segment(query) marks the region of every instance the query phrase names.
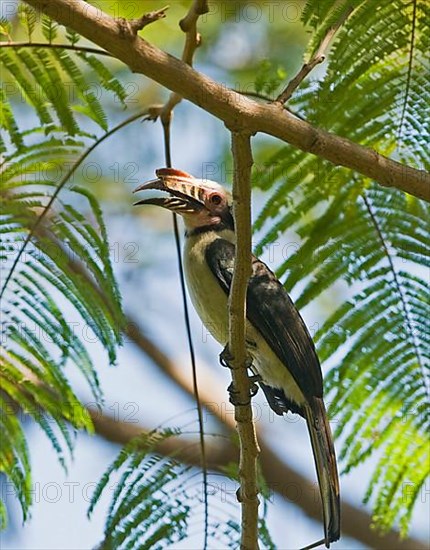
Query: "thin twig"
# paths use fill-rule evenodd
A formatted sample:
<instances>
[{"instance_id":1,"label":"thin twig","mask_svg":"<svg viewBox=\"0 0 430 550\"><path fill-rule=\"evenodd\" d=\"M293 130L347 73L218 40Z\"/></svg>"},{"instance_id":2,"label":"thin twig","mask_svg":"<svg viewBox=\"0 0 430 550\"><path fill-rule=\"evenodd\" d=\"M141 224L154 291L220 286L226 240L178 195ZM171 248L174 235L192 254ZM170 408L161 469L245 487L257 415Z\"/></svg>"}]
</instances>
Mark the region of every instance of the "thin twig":
<instances>
[{"instance_id":1,"label":"thin twig","mask_svg":"<svg viewBox=\"0 0 430 550\"><path fill-rule=\"evenodd\" d=\"M179 272L186 330L192 370L193 390L194 398L196 402L199 430L200 458L200 465L202 470L203 484L204 518L204 533L203 550L206 550L208 546L209 530L209 506L208 483L208 467L206 453L206 447L203 412L203 406L201 401L197 375L197 367L193 342L187 297L183 265L181 255L181 247L177 215L173 213L173 221Z\"/></svg>"},{"instance_id":2,"label":"thin twig","mask_svg":"<svg viewBox=\"0 0 430 550\"><path fill-rule=\"evenodd\" d=\"M238 89L233 88L229 88L233 91L234 91L239 94L243 95L247 97L252 97L258 99L264 100L268 103L272 103L273 99L266 95L253 91L242 91ZM296 112L291 109L287 106L283 105L283 108L296 117L302 120L305 120L305 118Z\"/></svg>"},{"instance_id":3,"label":"thin twig","mask_svg":"<svg viewBox=\"0 0 430 550\"><path fill-rule=\"evenodd\" d=\"M301 83L314 68L325 60L326 51L331 41L337 32L352 12L354 7L348 6L336 23L328 29L325 35L321 41L317 50L308 62L304 64L294 78L290 81L286 87L276 99L275 103L283 104L287 102Z\"/></svg>"},{"instance_id":4,"label":"thin twig","mask_svg":"<svg viewBox=\"0 0 430 550\"><path fill-rule=\"evenodd\" d=\"M239 89L231 88L229 88L239 94L241 94L248 97L251 97L263 100L269 103L273 102L273 98L267 95L258 92L252 91L243 91Z\"/></svg>"},{"instance_id":5,"label":"thin twig","mask_svg":"<svg viewBox=\"0 0 430 550\"><path fill-rule=\"evenodd\" d=\"M166 12L169 7L170 6L166 6L162 8L145 14L139 18L128 20L120 17L119 22L122 29L126 29L133 35L135 35L146 26L161 19L166 17Z\"/></svg>"},{"instance_id":6,"label":"thin twig","mask_svg":"<svg viewBox=\"0 0 430 550\"><path fill-rule=\"evenodd\" d=\"M249 134L232 131L232 150L234 162L233 207L237 240L233 278L229 298L229 351L231 355L231 372L236 399L235 406L235 417L240 444L240 456L239 473L240 487L238 497L241 504L242 516L241 549L253 550L258 548L258 511L257 460L259 449L252 414L250 384L247 371L247 356L245 342L246 312L246 292L251 271L251 169L253 162Z\"/></svg>"},{"instance_id":7,"label":"thin twig","mask_svg":"<svg viewBox=\"0 0 430 550\"><path fill-rule=\"evenodd\" d=\"M209 506L208 483L208 469L206 455L203 409L199 392L196 362L189 313L182 257L177 215L173 213L173 224L179 272L185 323L192 370L193 386L193 392L196 403L199 427L200 453L200 464L202 469L203 481L204 515L204 533L203 550L207 549L209 534ZM200 42L200 37L197 31L197 21L200 15L207 12L208 8L206 0L195 0L188 12L179 24L186 37L182 58L188 65L192 65L193 55ZM173 108L181 101L181 97L171 92L168 100L163 108L159 113L163 128L165 157L167 167L172 167L171 146L171 125Z\"/></svg>"},{"instance_id":8,"label":"thin twig","mask_svg":"<svg viewBox=\"0 0 430 550\"><path fill-rule=\"evenodd\" d=\"M193 393L196 404L198 418L200 449L200 465L202 470L203 482L204 518L204 533L203 550L207 550L209 533L209 506L208 483L208 469L206 455L205 437L203 413L203 408L200 397L197 376L197 368L189 312L183 264L181 254L181 246L177 214L172 212L174 234L176 247L179 274L186 331L192 371L193 387ZM163 120L165 159L167 167L172 167L172 162L170 142L170 125L172 117L170 115L167 121Z\"/></svg>"},{"instance_id":9,"label":"thin twig","mask_svg":"<svg viewBox=\"0 0 430 550\"><path fill-rule=\"evenodd\" d=\"M398 130L398 139L400 140L406 112L409 96L412 76L412 72L414 57L414 53L416 33L417 11L418 7L417 0L414 0L413 3L412 24L410 40L410 47L409 52L408 67L406 79L406 84L405 95L403 103L402 108Z\"/></svg>"}]
</instances>

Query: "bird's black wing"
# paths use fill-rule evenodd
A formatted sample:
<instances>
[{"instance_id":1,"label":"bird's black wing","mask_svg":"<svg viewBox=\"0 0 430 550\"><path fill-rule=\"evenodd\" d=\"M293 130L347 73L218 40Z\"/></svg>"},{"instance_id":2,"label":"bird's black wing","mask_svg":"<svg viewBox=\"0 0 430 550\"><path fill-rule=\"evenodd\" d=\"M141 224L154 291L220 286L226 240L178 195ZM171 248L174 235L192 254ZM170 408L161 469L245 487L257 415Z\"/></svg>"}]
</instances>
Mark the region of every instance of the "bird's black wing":
<instances>
[{"instance_id":1,"label":"bird's black wing","mask_svg":"<svg viewBox=\"0 0 430 550\"><path fill-rule=\"evenodd\" d=\"M252 274L249 281L247 295L247 317L254 327L259 331L276 355L289 371L303 393L307 397L315 396L322 397L323 391L321 369L312 339L301 316L284 288L273 273L265 264L254 257L252 264ZM225 292L229 293L233 274L235 247L231 242L223 239L216 239L206 248L206 261Z\"/></svg>"}]
</instances>

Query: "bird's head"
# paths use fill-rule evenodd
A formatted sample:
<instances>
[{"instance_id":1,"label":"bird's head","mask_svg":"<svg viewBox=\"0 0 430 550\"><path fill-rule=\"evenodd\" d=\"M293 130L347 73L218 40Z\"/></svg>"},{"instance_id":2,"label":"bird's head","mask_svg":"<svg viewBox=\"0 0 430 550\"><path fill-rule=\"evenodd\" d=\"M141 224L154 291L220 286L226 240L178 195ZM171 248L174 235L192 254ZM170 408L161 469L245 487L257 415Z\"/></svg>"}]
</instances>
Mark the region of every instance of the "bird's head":
<instances>
[{"instance_id":1,"label":"bird's head","mask_svg":"<svg viewBox=\"0 0 430 550\"><path fill-rule=\"evenodd\" d=\"M233 217L231 211L231 195L218 183L208 180L197 179L185 172L169 168L156 169L156 178L137 187L134 192L150 190L155 190L166 192L166 196L143 199L135 203L135 205L151 204L163 207L181 215L184 219L187 230L193 230L205 227L212 227L233 229Z\"/></svg>"}]
</instances>

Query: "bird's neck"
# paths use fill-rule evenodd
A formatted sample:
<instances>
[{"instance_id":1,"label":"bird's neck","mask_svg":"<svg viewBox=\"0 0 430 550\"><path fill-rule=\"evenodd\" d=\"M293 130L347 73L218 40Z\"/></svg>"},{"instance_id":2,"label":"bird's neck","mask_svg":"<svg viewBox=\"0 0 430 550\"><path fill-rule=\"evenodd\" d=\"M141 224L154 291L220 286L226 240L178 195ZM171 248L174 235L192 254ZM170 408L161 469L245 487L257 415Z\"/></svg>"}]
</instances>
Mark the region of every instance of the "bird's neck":
<instances>
[{"instance_id":1,"label":"bird's neck","mask_svg":"<svg viewBox=\"0 0 430 550\"><path fill-rule=\"evenodd\" d=\"M216 235L222 236L222 238L227 238L223 235L228 233L229 237L228 240L234 243L234 230L227 224L221 219L218 223L199 226L191 228L187 228L185 232L185 237L190 238L209 233L213 233Z\"/></svg>"},{"instance_id":2,"label":"bird's neck","mask_svg":"<svg viewBox=\"0 0 430 550\"><path fill-rule=\"evenodd\" d=\"M186 233L185 246L185 254L195 253L204 255L206 247L217 239L221 239L226 240L235 244L236 240L234 231L230 229L217 229L212 226L211 228L204 231L194 231Z\"/></svg>"}]
</instances>

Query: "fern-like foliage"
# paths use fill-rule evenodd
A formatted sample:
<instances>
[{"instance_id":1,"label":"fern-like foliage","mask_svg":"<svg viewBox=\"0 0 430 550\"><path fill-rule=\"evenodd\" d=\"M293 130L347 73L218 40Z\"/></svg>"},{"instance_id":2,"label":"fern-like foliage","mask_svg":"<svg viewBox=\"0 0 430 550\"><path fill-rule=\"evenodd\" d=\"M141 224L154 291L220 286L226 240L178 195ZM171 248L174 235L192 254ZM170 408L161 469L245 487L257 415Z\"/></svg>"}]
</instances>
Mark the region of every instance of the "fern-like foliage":
<instances>
[{"instance_id":1,"label":"fern-like foliage","mask_svg":"<svg viewBox=\"0 0 430 550\"><path fill-rule=\"evenodd\" d=\"M199 534L207 540L205 547L237 549L240 545L240 529L237 519L237 507L228 506L228 502L223 502L223 507L216 507L212 502L209 508L208 531L206 535L202 532L203 495L200 473L180 463L174 456L163 456L157 453L157 448L169 439L178 438L181 434L181 429L165 429L142 434L121 450L118 456L102 477L92 497L88 513L90 517L106 488L114 488L105 526L104 539L99 548L107 549L149 550L165 548L178 542ZM265 517L260 517L260 538L262 547L271 550L274 546L265 522Z\"/></svg>"},{"instance_id":2,"label":"fern-like foliage","mask_svg":"<svg viewBox=\"0 0 430 550\"><path fill-rule=\"evenodd\" d=\"M186 536L191 507L183 497L183 488L177 481L188 473L188 469L171 458L163 458L156 454L152 454L156 445L180 432L168 429L164 431L145 434L129 443L119 454L117 458L105 473L99 483L93 496L89 511L90 516L101 495L111 481L112 474L121 472L120 478L115 484L115 489L113 493L105 527L105 537L101 547L106 549L135 548L144 549L161 548L179 541Z\"/></svg>"},{"instance_id":3,"label":"fern-like foliage","mask_svg":"<svg viewBox=\"0 0 430 550\"><path fill-rule=\"evenodd\" d=\"M398 191L383 189L367 179L287 146L275 155L264 159L269 169L258 177L258 186L274 190L254 226L264 232L257 253L287 230L295 230L301 242L278 269L289 291L299 284L298 307L302 307L326 291L333 297L341 280L351 287L350 297L342 304L342 296L336 296L334 311L317 333L319 355L331 369L326 380L336 432L343 444L340 458L346 472L374 453L377 458L377 465L364 500L373 500L375 524L385 530L397 523L406 534L413 507L430 471L428 451L429 423L429 312L428 277L430 234L428 223L430 212L428 204ZM333 41L325 75L321 80L303 84L290 103L314 124L421 168L429 165L428 128L423 114L430 98L430 88L425 69L425 58L430 34L428 4L419 1L345 2L323 1L307 3L302 20L314 30L307 56L316 50L321 39L351 5L354 10Z\"/></svg>"},{"instance_id":4,"label":"fern-like foliage","mask_svg":"<svg viewBox=\"0 0 430 550\"><path fill-rule=\"evenodd\" d=\"M70 368L79 369L96 402L101 403L102 392L87 342L98 341L107 352L109 362L114 363L122 325L120 298L110 262L108 241L100 206L89 191L73 181L73 173L87 155L101 139L82 129L95 122L98 129L107 130L107 118L101 104L88 83L97 80L100 87L114 93L122 101L126 97L123 89L105 65L100 66L97 59L86 54L71 54L65 50L40 47L0 48L0 58L3 82L0 108L1 146L1 187L2 211L0 218L1 303L2 329L0 378L1 426L0 470L5 473L20 502L25 520L31 503L31 472L29 452L21 423L23 412L35 420L50 440L61 462L65 466L65 451L73 449L73 429L92 429L91 421L70 382ZM43 33L48 47L60 32L55 23L44 18L38 23L34 12L23 4L20 9L20 17L30 40L37 33ZM0 502L0 526L6 523L6 511ZM65 40L75 45L79 37L68 32ZM8 37L11 29L4 20L1 33Z\"/></svg>"},{"instance_id":5,"label":"fern-like foliage","mask_svg":"<svg viewBox=\"0 0 430 550\"><path fill-rule=\"evenodd\" d=\"M126 97L126 91L105 64L94 55L79 50L72 56L68 50L53 46L58 33L58 26L46 16L42 16L41 24L37 28L48 41L46 47L31 47L31 43L27 46L12 48L0 48L0 61L2 65L2 78L7 84L5 88L12 100L22 99L38 117L46 135L55 132L59 128L69 136L79 135L82 124L77 118L78 113L94 121L98 127L107 130L107 118L99 97L105 91L114 93L117 101L124 104ZM6 115L2 117L2 127L9 133L10 138L17 147L22 146L21 138L11 115L12 111L6 94L2 93L3 110ZM33 9L24 4L20 4L21 18L29 33L29 40L36 29L36 19ZM67 32L63 41L65 45L76 46L80 38L75 32ZM86 66L91 72L86 75L82 72Z\"/></svg>"}]
</instances>

